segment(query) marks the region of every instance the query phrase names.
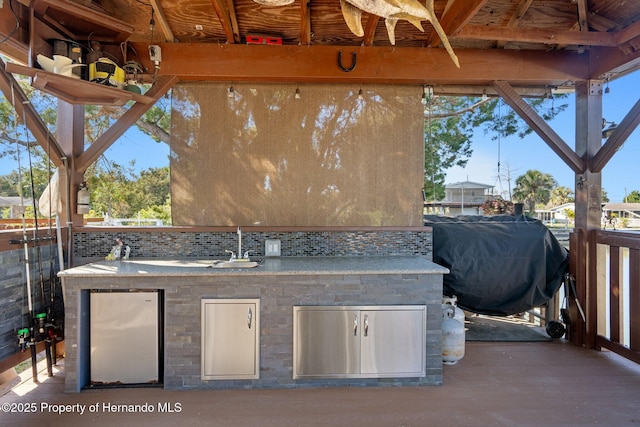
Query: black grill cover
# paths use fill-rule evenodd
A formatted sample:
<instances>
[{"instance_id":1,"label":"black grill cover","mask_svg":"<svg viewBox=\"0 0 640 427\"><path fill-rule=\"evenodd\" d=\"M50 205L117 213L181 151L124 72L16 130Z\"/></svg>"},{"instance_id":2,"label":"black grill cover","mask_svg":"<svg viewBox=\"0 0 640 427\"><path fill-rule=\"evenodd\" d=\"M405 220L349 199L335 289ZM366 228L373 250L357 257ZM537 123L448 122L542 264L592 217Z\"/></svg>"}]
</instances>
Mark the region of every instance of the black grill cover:
<instances>
[{"instance_id":1,"label":"black grill cover","mask_svg":"<svg viewBox=\"0 0 640 427\"><path fill-rule=\"evenodd\" d=\"M474 216L446 217L425 215L425 225L433 227L433 261L449 269L451 274L444 275L444 294L448 296L456 295L460 308L479 314L503 316L515 314L543 305L557 292L568 269L569 259L568 250L562 246L545 225L539 221L523 216Z\"/></svg>"}]
</instances>

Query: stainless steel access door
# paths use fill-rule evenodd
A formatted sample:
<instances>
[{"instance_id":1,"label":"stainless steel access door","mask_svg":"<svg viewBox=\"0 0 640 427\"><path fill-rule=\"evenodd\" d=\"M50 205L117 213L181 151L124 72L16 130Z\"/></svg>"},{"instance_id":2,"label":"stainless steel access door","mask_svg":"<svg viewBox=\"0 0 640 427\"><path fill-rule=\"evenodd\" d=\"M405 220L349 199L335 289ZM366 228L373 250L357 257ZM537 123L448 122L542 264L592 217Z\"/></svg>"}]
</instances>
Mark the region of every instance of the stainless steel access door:
<instances>
[{"instance_id":1,"label":"stainless steel access door","mask_svg":"<svg viewBox=\"0 0 640 427\"><path fill-rule=\"evenodd\" d=\"M359 330L360 322L358 310L351 310L339 307L294 307L294 369L293 378L325 378L330 377L337 378L358 376L360 368L360 335Z\"/></svg>"},{"instance_id":2,"label":"stainless steel access door","mask_svg":"<svg viewBox=\"0 0 640 427\"><path fill-rule=\"evenodd\" d=\"M361 373L365 376L388 377L420 377L425 375L426 369L426 356L425 333L426 307L402 307L389 307L361 312L362 333L361 338Z\"/></svg>"},{"instance_id":3,"label":"stainless steel access door","mask_svg":"<svg viewBox=\"0 0 640 427\"><path fill-rule=\"evenodd\" d=\"M293 379L314 378L370 378L393 377L424 377L426 370L426 305L399 305L397 306L297 306L293 308L294 320L294 336Z\"/></svg>"}]
</instances>

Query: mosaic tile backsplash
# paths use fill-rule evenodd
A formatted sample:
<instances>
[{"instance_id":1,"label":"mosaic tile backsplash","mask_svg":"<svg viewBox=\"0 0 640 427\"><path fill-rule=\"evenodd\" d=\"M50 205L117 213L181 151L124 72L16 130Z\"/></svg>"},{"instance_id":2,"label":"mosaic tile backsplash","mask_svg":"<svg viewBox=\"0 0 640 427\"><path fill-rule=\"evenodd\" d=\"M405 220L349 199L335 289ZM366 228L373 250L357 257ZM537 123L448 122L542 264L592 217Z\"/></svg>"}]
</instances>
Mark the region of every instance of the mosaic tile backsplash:
<instances>
[{"instance_id":1,"label":"mosaic tile backsplash","mask_svg":"<svg viewBox=\"0 0 640 427\"><path fill-rule=\"evenodd\" d=\"M423 255L432 260L432 233L429 227L423 231L333 231L255 232L242 230L242 251L251 251L250 257L264 257L266 239L279 239L281 243L281 256L371 256L394 255ZM225 250L237 251L238 244L236 232L202 232L162 231L147 232L137 231L113 231L102 230L94 232L77 232L73 234L74 260L104 258L115 244L116 238L122 239L123 243L131 248L131 257L157 258L214 257L226 258L230 255Z\"/></svg>"}]
</instances>

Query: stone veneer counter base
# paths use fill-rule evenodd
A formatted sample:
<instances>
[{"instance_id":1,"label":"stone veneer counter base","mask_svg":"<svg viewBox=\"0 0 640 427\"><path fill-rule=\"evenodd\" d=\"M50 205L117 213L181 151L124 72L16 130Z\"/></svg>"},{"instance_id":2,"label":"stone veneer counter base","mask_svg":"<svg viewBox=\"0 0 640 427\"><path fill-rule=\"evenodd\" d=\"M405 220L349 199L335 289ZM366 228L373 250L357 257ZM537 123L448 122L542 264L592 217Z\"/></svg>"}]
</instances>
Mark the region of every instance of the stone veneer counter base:
<instances>
[{"instance_id":1,"label":"stone veneer counter base","mask_svg":"<svg viewBox=\"0 0 640 427\"><path fill-rule=\"evenodd\" d=\"M161 291L162 297L162 331L161 378L164 389L275 388L390 385L442 385L441 329L442 275L449 271L421 256L382 256L378 257L289 257L269 258L256 268L211 268L214 259L134 259L126 261L103 261L72 268L61 272L65 296L65 325L66 365L65 392L77 392L90 385L90 352L89 295L91 290L127 291L132 289ZM293 380L293 306L332 306L425 305L427 309L426 332L426 376L417 378L382 378ZM201 380L201 299L244 299L260 299L260 379L246 380Z\"/></svg>"}]
</instances>

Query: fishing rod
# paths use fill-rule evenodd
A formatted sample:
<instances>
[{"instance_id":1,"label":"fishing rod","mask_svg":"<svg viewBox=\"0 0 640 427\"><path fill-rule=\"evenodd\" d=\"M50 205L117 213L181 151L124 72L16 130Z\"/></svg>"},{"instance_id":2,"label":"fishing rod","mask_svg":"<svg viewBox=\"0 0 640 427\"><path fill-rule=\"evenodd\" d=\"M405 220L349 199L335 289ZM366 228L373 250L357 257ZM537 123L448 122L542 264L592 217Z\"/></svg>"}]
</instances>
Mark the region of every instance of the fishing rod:
<instances>
[{"instance_id":1,"label":"fishing rod","mask_svg":"<svg viewBox=\"0 0 640 427\"><path fill-rule=\"evenodd\" d=\"M32 199L32 205L34 217L34 232L33 245L36 251L37 265L39 277L41 308L44 311L46 306L45 300L46 300L42 259L41 246L39 243L39 230L35 191L35 186L30 142L28 128L25 133L26 137L30 184ZM50 324L47 324L47 311L35 314L35 321L37 324L37 334L34 334L35 341L44 341L48 376L53 376L52 364ZM26 108L23 108L23 122L26 128ZM30 101L22 101L27 105Z\"/></svg>"},{"instance_id":2,"label":"fishing rod","mask_svg":"<svg viewBox=\"0 0 640 427\"><path fill-rule=\"evenodd\" d=\"M18 166L18 189L21 203L22 223L22 233L23 237L22 241L24 250L27 298L29 317L29 326L18 331L18 335L21 351L26 351L27 347L31 349L32 377L34 382L38 384L37 371L37 360L35 336L34 330L35 320L33 306L31 287L30 268L29 251L26 224L26 209L24 199L22 173L22 169L20 159L20 149L17 137L16 140L16 154ZM15 110L14 88L12 84L12 103ZM14 128L17 134L17 116L14 122Z\"/></svg>"}]
</instances>

